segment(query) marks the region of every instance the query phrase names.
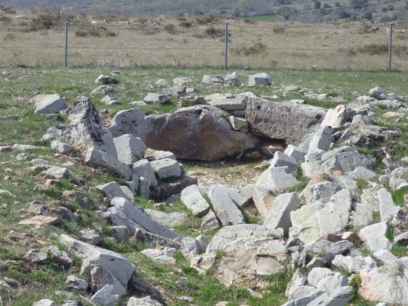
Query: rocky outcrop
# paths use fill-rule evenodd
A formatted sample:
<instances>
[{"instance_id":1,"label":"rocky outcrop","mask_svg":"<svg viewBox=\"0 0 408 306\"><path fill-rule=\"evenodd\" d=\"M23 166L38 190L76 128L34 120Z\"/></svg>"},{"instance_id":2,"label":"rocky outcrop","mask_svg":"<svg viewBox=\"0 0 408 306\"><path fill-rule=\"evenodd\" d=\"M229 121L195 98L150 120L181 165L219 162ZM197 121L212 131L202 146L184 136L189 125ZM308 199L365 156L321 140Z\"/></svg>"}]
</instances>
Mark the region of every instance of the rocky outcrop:
<instances>
[{"instance_id":1,"label":"rocky outcrop","mask_svg":"<svg viewBox=\"0 0 408 306\"><path fill-rule=\"evenodd\" d=\"M284 140L288 143L293 144L299 144L303 139L306 134L310 132L312 128L318 126L325 116L325 111L323 108L287 102L273 102L262 99L256 99L252 98L247 101L246 116L245 116L249 123L252 131L268 138Z\"/></svg>"},{"instance_id":2,"label":"rocky outcrop","mask_svg":"<svg viewBox=\"0 0 408 306\"><path fill-rule=\"evenodd\" d=\"M168 114L147 116L146 118L148 129L144 139L147 146L159 150L165 150L173 152L178 159L191 160L213 161L235 156L242 154L247 151L258 147L261 143L260 139L249 134L238 131L234 131L228 121L228 114L215 107L209 106L196 106L181 109L173 113Z\"/></svg>"}]
</instances>

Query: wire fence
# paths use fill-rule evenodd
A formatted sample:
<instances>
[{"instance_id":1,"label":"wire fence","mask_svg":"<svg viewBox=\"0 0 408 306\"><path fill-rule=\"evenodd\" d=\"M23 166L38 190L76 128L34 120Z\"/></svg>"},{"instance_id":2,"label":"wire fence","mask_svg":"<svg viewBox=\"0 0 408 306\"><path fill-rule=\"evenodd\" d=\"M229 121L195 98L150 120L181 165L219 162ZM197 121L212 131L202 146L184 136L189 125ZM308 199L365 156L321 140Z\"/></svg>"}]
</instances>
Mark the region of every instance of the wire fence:
<instances>
[{"instance_id":1,"label":"wire fence","mask_svg":"<svg viewBox=\"0 0 408 306\"><path fill-rule=\"evenodd\" d=\"M322 24L280 23L228 20L228 33L223 23L194 26L186 26L174 21L164 24L133 24L128 22L114 24L102 21L85 24L72 23L54 29L34 31L27 31L21 26L0 27L0 66L109 66L122 67L145 66L166 66L189 67L200 66L249 68L319 70L363 70L378 71L391 70L408 71L408 23L403 21L395 24L391 29L389 24L368 24L364 23Z\"/></svg>"}]
</instances>

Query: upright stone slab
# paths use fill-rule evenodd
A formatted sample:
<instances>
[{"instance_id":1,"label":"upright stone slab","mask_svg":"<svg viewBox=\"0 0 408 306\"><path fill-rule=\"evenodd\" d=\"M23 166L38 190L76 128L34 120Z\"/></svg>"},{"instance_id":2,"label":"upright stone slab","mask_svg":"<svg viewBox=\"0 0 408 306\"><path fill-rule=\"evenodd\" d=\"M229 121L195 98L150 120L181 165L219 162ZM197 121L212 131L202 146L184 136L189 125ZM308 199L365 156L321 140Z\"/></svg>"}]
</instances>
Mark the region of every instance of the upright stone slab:
<instances>
[{"instance_id":1,"label":"upright stone slab","mask_svg":"<svg viewBox=\"0 0 408 306\"><path fill-rule=\"evenodd\" d=\"M240 210L237 205L229 195L228 189L229 188L221 185L215 185L210 187L208 194L209 199L211 203L215 213L219 219L223 226L233 225L245 223L243 214Z\"/></svg>"}]
</instances>

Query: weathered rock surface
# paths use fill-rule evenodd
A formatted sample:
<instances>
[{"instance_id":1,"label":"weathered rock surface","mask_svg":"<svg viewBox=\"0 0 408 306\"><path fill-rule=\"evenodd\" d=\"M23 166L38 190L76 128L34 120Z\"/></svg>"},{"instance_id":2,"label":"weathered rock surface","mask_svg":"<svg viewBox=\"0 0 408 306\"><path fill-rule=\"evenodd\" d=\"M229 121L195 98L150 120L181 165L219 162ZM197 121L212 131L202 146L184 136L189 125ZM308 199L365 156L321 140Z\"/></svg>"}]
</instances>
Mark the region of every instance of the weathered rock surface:
<instances>
[{"instance_id":1,"label":"weathered rock surface","mask_svg":"<svg viewBox=\"0 0 408 306\"><path fill-rule=\"evenodd\" d=\"M149 128L144 140L147 146L159 150L164 150L173 152L178 159L193 160L213 161L235 156L260 146L260 141L257 137L238 131L234 131L231 127L228 121L228 115L218 108L209 106L196 106L181 109L171 114L156 115L146 116Z\"/></svg>"},{"instance_id":2,"label":"weathered rock surface","mask_svg":"<svg viewBox=\"0 0 408 306\"><path fill-rule=\"evenodd\" d=\"M203 196L200 191L199 187L196 185L192 185L182 190L181 195L181 201L191 212L194 216L198 216L199 217L203 216L208 213L209 209L210 211L210 206L206 199Z\"/></svg>"},{"instance_id":3,"label":"weathered rock surface","mask_svg":"<svg viewBox=\"0 0 408 306\"><path fill-rule=\"evenodd\" d=\"M211 203L215 213L218 218L223 226L233 225L245 223L243 215L238 206L235 199L230 195L230 191L231 191L228 187L220 185L215 185L210 187L208 194L208 197Z\"/></svg>"},{"instance_id":4,"label":"weathered rock surface","mask_svg":"<svg viewBox=\"0 0 408 306\"><path fill-rule=\"evenodd\" d=\"M33 112L40 114L54 114L64 110L67 108L65 101L60 95L56 94L51 94L53 95L38 95L32 98L31 101L35 106L35 111Z\"/></svg>"},{"instance_id":5,"label":"weathered rock surface","mask_svg":"<svg viewBox=\"0 0 408 306\"><path fill-rule=\"evenodd\" d=\"M284 140L288 143L293 144L299 144L303 139L306 134L310 132L313 127L319 125L325 115L325 111L323 108L287 102L273 102L261 99L250 99L247 101L246 116L245 116L254 132L272 139L277 139Z\"/></svg>"},{"instance_id":6,"label":"weathered rock surface","mask_svg":"<svg viewBox=\"0 0 408 306\"><path fill-rule=\"evenodd\" d=\"M106 215L114 225L118 226L123 225L127 227L132 234L137 230L143 230L147 232L164 238L173 240L178 238L178 235L173 231L164 226L159 223L154 221L150 216L143 211L143 209L139 208L124 198L114 198L111 202L112 206L106 213Z\"/></svg>"},{"instance_id":7,"label":"weathered rock surface","mask_svg":"<svg viewBox=\"0 0 408 306\"><path fill-rule=\"evenodd\" d=\"M290 227L292 224L290 218L290 212L299 208L300 204L299 198L296 193L287 193L279 195L275 198L269 211L267 216L264 220L264 225L273 228L282 228L287 236Z\"/></svg>"},{"instance_id":8,"label":"weathered rock surface","mask_svg":"<svg viewBox=\"0 0 408 306\"><path fill-rule=\"evenodd\" d=\"M269 210L272 207L275 194L282 193L289 189L294 187L299 184L299 182L294 175L288 172L287 167L275 167L271 166L261 174L258 178L254 187L253 195L253 199L256 207L261 216L265 218L268 216Z\"/></svg>"},{"instance_id":9,"label":"weathered rock surface","mask_svg":"<svg viewBox=\"0 0 408 306\"><path fill-rule=\"evenodd\" d=\"M335 234L344 230L348 224L352 202L350 191L343 189L332 196L328 202L324 203L319 201L309 204L303 206L299 209L291 212L291 219L293 226L290 230L291 237L297 237L306 244L312 243L330 234Z\"/></svg>"},{"instance_id":10,"label":"weathered rock surface","mask_svg":"<svg viewBox=\"0 0 408 306\"><path fill-rule=\"evenodd\" d=\"M216 277L226 285L234 285L255 288L264 288L267 284L267 277L279 273L284 272L288 258L286 249L281 239L282 235L282 231L273 230L265 226L252 224L243 224L241 225L227 226L217 232L210 242L203 258L207 268L213 268L215 272ZM224 255L218 260L214 260L220 252Z\"/></svg>"}]
</instances>

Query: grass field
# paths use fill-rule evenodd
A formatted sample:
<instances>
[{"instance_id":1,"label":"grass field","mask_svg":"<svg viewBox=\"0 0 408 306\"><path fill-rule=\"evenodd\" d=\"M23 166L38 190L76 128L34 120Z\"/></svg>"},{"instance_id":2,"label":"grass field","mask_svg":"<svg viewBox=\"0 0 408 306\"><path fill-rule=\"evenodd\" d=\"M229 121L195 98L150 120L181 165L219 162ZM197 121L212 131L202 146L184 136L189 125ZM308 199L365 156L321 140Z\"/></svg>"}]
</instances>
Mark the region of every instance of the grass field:
<instances>
[{"instance_id":1,"label":"grass field","mask_svg":"<svg viewBox=\"0 0 408 306\"><path fill-rule=\"evenodd\" d=\"M280 23L270 22L269 18L260 18L252 20L214 18L172 17L152 17L103 19L83 18L73 20L69 33L69 63L73 66L114 66L118 67L155 66L191 67L196 66L222 66L224 62L224 25L227 20L230 24L232 39L230 53L230 65L239 68L268 68L272 69L377 71L386 69L387 60L386 25L375 26L360 23L316 24ZM61 66L64 62L64 52L65 34L62 20L43 20L43 15L0 15L0 66ZM395 70L408 70L408 33L405 27L397 26L395 31L394 66Z\"/></svg>"},{"instance_id":2,"label":"grass field","mask_svg":"<svg viewBox=\"0 0 408 306\"><path fill-rule=\"evenodd\" d=\"M0 261L8 261L9 269L3 274L21 283L19 290L11 295L3 296L4 305L23 306L31 306L33 301L46 297L52 298L57 302L62 301L63 297L54 295L55 291L64 289L64 281L67 275L78 271L79 267L76 263L71 271L62 271L53 265L27 266L22 257L30 248L41 247L54 242L53 233L67 232L74 235L83 227L95 228L105 233L108 226L98 216L95 211L102 201L101 196L95 191L95 185L115 179L101 170L95 171L79 163L75 158L56 155L47 148L27 153L27 160L16 159L16 153L0 153L0 189L8 190L11 194L0 194ZM74 103L76 96L87 95L95 86L94 81L99 74L111 72L106 68L60 69L34 68L36 69L8 68L0 70L0 145L16 143L43 145L39 140L49 126L57 124L64 118L46 119L33 113L33 107L28 101L30 97L38 93L58 93L66 97L69 104ZM106 238L103 246L120 252L129 257L143 277L157 288L161 288L170 305L190 305L176 298L185 295L192 296L196 305L212 306L221 301L227 300L234 306L243 303L253 306L278 306L285 302L284 292L288 279L288 275L278 275L270 280L270 287L262 299L251 297L248 292L235 288L226 288L209 275L200 275L189 267L184 258L179 253L176 267L167 267L153 263L139 253L139 246L130 244L122 245ZM335 72L268 71L273 75L274 83L272 87L258 88L253 91L257 94L269 96L280 92L281 87L292 84L319 92L343 95L350 102L356 95L365 93L373 86L380 85L401 95L408 95L408 74L401 73ZM141 99L146 93L153 90L151 84L161 77L170 81L177 76L187 76L193 78L193 86L202 94L217 92L240 92L253 90L247 87L235 88L216 87L212 88L203 86L200 81L203 74L224 74L222 69L183 69L165 68L146 69L121 69L116 95L122 104L114 107L103 105L96 96L93 100L99 109L106 109L108 118L120 109L131 108L130 102ZM58 227L52 227L47 230L38 230L19 226L18 223L26 214L27 209L33 200L44 202L55 208L65 204L80 215L79 222L74 224L67 222ZM71 167L75 176L81 178L86 183L79 188L71 182L65 182L47 190L41 188L44 183L40 177L30 171L30 158L45 158L53 164L60 164L71 161L75 163L75 167ZM213 165L199 165L186 163L187 173L203 173L207 176L211 173L231 183L243 176L253 175L255 164L246 165L224 164L220 171L212 171ZM86 193L96 206L84 209L62 195L67 190ZM145 108L147 112L157 113L177 108L174 100L168 108ZM182 233L199 234L193 219L189 228L181 228ZM153 203L142 199L138 199L144 207L153 207ZM369 304L356 298L354 305L363 306ZM253 71L239 71L243 79ZM393 127L400 123L389 121L383 123ZM184 209L179 205L175 205L174 210ZM312 105L315 101L306 101ZM0 297L3 291L0 285Z\"/></svg>"}]
</instances>

